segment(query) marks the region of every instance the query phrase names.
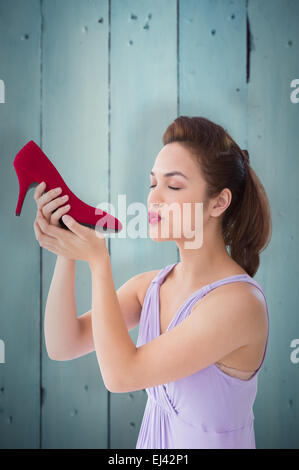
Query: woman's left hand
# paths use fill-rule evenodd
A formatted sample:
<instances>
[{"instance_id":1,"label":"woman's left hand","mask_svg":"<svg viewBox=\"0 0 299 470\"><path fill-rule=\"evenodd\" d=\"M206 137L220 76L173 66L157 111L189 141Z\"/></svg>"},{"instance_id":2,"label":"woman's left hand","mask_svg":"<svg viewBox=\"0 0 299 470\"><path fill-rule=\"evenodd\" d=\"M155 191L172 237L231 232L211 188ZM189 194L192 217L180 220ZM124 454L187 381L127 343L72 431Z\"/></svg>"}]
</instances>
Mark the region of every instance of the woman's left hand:
<instances>
[{"instance_id":1,"label":"woman's left hand","mask_svg":"<svg viewBox=\"0 0 299 470\"><path fill-rule=\"evenodd\" d=\"M47 222L40 209L34 223L34 228L37 240L42 247L58 255L61 255L70 259L87 261L91 266L96 263L101 263L101 259L106 260L109 255L106 245L105 236L98 230L87 227L79 223L70 216L63 216L63 221L69 230L57 227Z\"/></svg>"}]
</instances>

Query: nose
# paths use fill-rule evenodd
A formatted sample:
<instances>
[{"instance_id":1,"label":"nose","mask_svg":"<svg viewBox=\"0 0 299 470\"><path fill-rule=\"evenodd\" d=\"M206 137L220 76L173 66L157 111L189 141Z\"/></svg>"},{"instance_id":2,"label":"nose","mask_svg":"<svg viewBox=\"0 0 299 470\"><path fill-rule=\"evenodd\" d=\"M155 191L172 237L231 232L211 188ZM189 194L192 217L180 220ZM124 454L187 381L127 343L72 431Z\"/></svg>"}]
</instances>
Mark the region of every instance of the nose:
<instances>
[{"instance_id":1,"label":"nose","mask_svg":"<svg viewBox=\"0 0 299 470\"><path fill-rule=\"evenodd\" d=\"M159 210L162 206L164 204L160 203L158 203L152 202L154 203L149 203L149 205L150 209L154 211L155 210Z\"/></svg>"},{"instance_id":2,"label":"nose","mask_svg":"<svg viewBox=\"0 0 299 470\"><path fill-rule=\"evenodd\" d=\"M150 210L157 211L162 208L162 207L164 203L160 201L159 200L159 195L156 193L154 194L151 192L148 197L147 201L149 209Z\"/></svg>"}]
</instances>

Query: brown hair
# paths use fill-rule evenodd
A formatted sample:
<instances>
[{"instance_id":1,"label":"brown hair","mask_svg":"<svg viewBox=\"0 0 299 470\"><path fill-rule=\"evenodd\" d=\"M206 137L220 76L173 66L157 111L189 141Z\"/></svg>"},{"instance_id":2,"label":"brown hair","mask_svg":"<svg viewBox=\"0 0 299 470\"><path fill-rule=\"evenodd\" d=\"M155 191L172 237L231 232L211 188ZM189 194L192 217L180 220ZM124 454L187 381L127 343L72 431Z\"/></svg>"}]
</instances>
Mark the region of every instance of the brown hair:
<instances>
[{"instance_id":1,"label":"brown hair","mask_svg":"<svg viewBox=\"0 0 299 470\"><path fill-rule=\"evenodd\" d=\"M272 225L269 201L262 183L250 165L248 152L241 149L224 128L204 117L196 117L180 116L169 125L163 136L163 145L173 142L178 142L186 148L197 161L207 185L206 198L216 197L225 188L231 189L232 197L231 203L221 217L221 227L225 244L229 249L230 255L252 278L257 271L260 263L259 255L269 244L272 232Z\"/></svg>"}]
</instances>

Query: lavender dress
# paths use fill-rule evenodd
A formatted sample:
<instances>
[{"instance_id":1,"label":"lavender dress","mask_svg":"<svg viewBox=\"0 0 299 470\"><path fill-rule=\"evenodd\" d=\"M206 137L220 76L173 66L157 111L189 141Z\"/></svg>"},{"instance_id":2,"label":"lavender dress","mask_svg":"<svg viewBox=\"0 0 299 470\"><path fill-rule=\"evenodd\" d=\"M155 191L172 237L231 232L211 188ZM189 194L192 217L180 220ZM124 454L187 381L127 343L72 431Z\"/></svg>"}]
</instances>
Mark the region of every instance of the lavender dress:
<instances>
[{"instance_id":1,"label":"lavender dress","mask_svg":"<svg viewBox=\"0 0 299 470\"><path fill-rule=\"evenodd\" d=\"M258 373L264 361L268 344L269 330L269 317L267 305L268 327L268 336L262 362L252 377L248 380L244 380L228 375L214 363L199 371L176 381L152 387L146 389L148 397L136 445L136 449L148 448L153 449L180 449L184 448L209 449L255 449L254 421L253 406L257 392ZM136 346L141 346L160 335L159 315L159 293L160 285L165 277L177 263L164 267L152 281L146 293L142 309ZM258 287L265 297L263 290L259 284L250 276L245 273L228 277L207 285L192 294L182 305L168 327L167 331L178 324L188 316L194 304L214 288L231 282L242 281L248 282Z\"/></svg>"}]
</instances>

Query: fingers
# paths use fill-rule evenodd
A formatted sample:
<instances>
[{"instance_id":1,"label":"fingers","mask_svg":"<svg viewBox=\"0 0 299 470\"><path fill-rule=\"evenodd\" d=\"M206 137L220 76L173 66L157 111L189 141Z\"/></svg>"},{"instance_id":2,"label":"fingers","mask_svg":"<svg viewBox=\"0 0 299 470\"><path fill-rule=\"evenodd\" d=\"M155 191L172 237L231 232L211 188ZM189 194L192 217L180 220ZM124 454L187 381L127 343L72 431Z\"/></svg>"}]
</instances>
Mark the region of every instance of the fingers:
<instances>
[{"instance_id":1,"label":"fingers","mask_svg":"<svg viewBox=\"0 0 299 470\"><path fill-rule=\"evenodd\" d=\"M57 246L52 243L54 239L50 237L43 233L40 227L38 220L36 219L34 222L34 229L36 238L39 243L40 247L47 249L47 250L52 252L55 254L59 254Z\"/></svg>"},{"instance_id":2,"label":"fingers","mask_svg":"<svg viewBox=\"0 0 299 470\"><path fill-rule=\"evenodd\" d=\"M39 222L39 218L41 214L40 211L41 210L38 210L38 214L34 222L34 228L35 236L41 247L44 243L48 237L42 232Z\"/></svg>"},{"instance_id":3,"label":"fingers","mask_svg":"<svg viewBox=\"0 0 299 470\"><path fill-rule=\"evenodd\" d=\"M36 220L39 225L40 229L41 230L43 234L45 234L47 239L51 238L55 238L59 237L60 234L61 236L61 229L53 225L51 225L43 215L41 210L39 208L36 219Z\"/></svg>"},{"instance_id":4,"label":"fingers","mask_svg":"<svg viewBox=\"0 0 299 470\"><path fill-rule=\"evenodd\" d=\"M57 198L57 197L61 192L62 191L61 188L59 190L56 188L53 189L48 191L39 197L36 202L39 209L42 209L44 205L51 201L53 200L51 199Z\"/></svg>"},{"instance_id":5,"label":"fingers","mask_svg":"<svg viewBox=\"0 0 299 470\"><path fill-rule=\"evenodd\" d=\"M84 240L86 240L90 235L93 231L93 230L89 228L84 226L76 221L73 217L66 215L62 218L64 224L69 228L71 232L75 233L78 237Z\"/></svg>"},{"instance_id":6,"label":"fingers","mask_svg":"<svg viewBox=\"0 0 299 470\"><path fill-rule=\"evenodd\" d=\"M45 182L41 182L36 188L34 194L34 198L36 202L39 198L40 198L42 194L45 189Z\"/></svg>"},{"instance_id":7,"label":"fingers","mask_svg":"<svg viewBox=\"0 0 299 470\"><path fill-rule=\"evenodd\" d=\"M40 229L40 227L37 221L37 218L36 218L33 225L36 239L37 239L38 242L39 240L39 238L42 233Z\"/></svg>"},{"instance_id":8,"label":"fingers","mask_svg":"<svg viewBox=\"0 0 299 470\"><path fill-rule=\"evenodd\" d=\"M37 186L34 194L34 198L37 204L38 210L40 210L49 223L58 227L60 226L59 219L70 209L70 205L60 207L68 201L68 195L64 195L60 197L58 197L62 190L61 188L55 188L46 192L44 191L46 184L44 182ZM56 209L59 207L59 210Z\"/></svg>"},{"instance_id":9,"label":"fingers","mask_svg":"<svg viewBox=\"0 0 299 470\"><path fill-rule=\"evenodd\" d=\"M65 214L69 211L71 206L68 203L68 205L61 207L54 212L51 216L50 218L50 222L51 224L59 226L59 219Z\"/></svg>"},{"instance_id":10,"label":"fingers","mask_svg":"<svg viewBox=\"0 0 299 470\"><path fill-rule=\"evenodd\" d=\"M67 203L68 199L68 195L63 195L65 196L57 197L49 202L48 202L43 206L42 211L47 220L58 220L55 214L55 217L54 215L54 211L59 207ZM52 219L52 214L55 218Z\"/></svg>"}]
</instances>

